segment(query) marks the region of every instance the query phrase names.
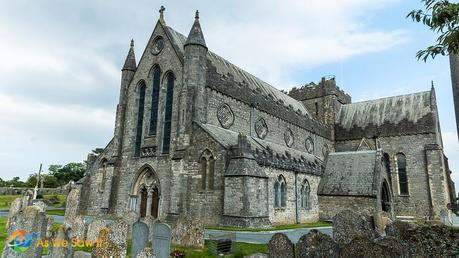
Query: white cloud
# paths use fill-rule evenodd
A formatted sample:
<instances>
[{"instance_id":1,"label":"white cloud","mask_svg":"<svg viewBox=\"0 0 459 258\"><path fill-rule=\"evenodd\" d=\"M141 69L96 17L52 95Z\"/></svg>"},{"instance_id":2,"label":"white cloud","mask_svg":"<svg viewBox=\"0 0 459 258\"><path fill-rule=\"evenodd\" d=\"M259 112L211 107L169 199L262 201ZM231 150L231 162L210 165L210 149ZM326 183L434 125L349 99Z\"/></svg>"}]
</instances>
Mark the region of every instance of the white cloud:
<instances>
[{"instance_id":1,"label":"white cloud","mask_svg":"<svg viewBox=\"0 0 459 258\"><path fill-rule=\"evenodd\" d=\"M41 162L46 164L81 160L90 149L105 145L112 135L116 102L118 98L120 70L131 36L136 39L136 53L139 58L158 16L157 9L163 3L166 7L166 20L168 25L187 35L193 21L194 9L200 9L202 25L209 48L215 52L278 87L287 88L293 85L292 72L390 48L403 43L408 35L402 30L379 29L368 26L361 16L370 17L372 11L402 0L383 0L273 1L190 1L159 2L143 1L128 4L122 1L88 1L83 3L66 1L58 5L53 1L44 0L40 1L13 1L0 3L0 38L4 39L0 44L0 118L0 135L8 136L0 139L0 169L3 178L21 174L25 176ZM20 157L31 157L24 160Z\"/></svg>"}]
</instances>

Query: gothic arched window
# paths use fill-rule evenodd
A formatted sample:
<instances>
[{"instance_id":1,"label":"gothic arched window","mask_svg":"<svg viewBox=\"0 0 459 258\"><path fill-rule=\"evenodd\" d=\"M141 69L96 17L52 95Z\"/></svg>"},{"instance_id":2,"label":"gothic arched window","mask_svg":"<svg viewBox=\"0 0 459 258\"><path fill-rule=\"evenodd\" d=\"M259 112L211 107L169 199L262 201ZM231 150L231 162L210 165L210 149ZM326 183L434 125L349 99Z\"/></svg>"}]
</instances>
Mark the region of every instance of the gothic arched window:
<instances>
[{"instance_id":1,"label":"gothic arched window","mask_svg":"<svg viewBox=\"0 0 459 258\"><path fill-rule=\"evenodd\" d=\"M143 123L144 114L145 94L146 87L144 81L141 81L139 86L138 89L139 93L138 98L138 108L136 132L135 143L135 147L134 156L138 157L140 154L142 137Z\"/></svg>"},{"instance_id":2,"label":"gothic arched window","mask_svg":"<svg viewBox=\"0 0 459 258\"><path fill-rule=\"evenodd\" d=\"M274 207L277 208L285 208L286 206L287 191L285 178L281 175L279 175L276 182L274 184Z\"/></svg>"},{"instance_id":3,"label":"gothic arched window","mask_svg":"<svg viewBox=\"0 0 459 258\"><path fill-rule=\"evenodd\" d=\"M201 164L201 186L202 190L213 190L214 188L214 173L215 159L211 152L207 149L201 154L200 162Z\"/></svg>"},{"instance_id":4,"label":"gothic arched window","mask_svg":"<svg viewBox=\"0 0 459 258\"><path fill-rule=\"evenodd\" d=\"M166 91L165 110L164 129L162 153L168 154L170 150L171 134L172 112L173 106L173 102L174 80L174 75L170 72L167 77L167 89Z\"/></svg>"},{"instance_id":5,"label":"gothic arched window","mask_svg":"<svg viewBox=\"0 0 459 258\"><path fill-rule=\"evenodd\" d=\"M398 174L399 182L399 190L401 195L407 195L409 194L408 181L406 167L406 158L404 154L400 153L396 155L397 163Z\"/></svg>"},{"instance_id":6,"label":"gothic arched window","mask_svg":"<svg viewBox=\"0 0 459 258\"><path fill-rule=\"evenodd\" d=\"M307 179L305 179L302 184L300 192L301 204L301 208L308 209L310 209L310 187L309 183Z\"/></svg>"},{"instance_id":7,"label":"gothic arched window","mask_svg":"<svg viewBox=\"0 0 459 258\"><path fill-rule=\"evenodd\" d=\"M156 135L157 127L158 107L159 99L160 79L160 68L156 66L153 71L153 82L152 86L151 105L150 123L149 134L152 135Z\"/></svg>"}]
</instances>

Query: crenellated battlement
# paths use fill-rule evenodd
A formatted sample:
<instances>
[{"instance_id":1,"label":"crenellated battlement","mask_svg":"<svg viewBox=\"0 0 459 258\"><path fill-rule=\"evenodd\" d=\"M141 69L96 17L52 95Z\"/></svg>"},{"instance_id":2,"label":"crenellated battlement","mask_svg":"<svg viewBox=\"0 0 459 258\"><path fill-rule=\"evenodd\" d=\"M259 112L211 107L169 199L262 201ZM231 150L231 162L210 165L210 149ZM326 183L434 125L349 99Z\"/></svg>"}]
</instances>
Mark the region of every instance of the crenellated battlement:
<instances>
[{"instance_id":1,"label":"crenellated battlement","mask_svg":"<svg viewBox=\"0 0 459 258\"><path fill-rule=\"evenodd\" d=\"M337 86L336 82L334 77L329 78L323 77L320 82L316 84L312 82L303 86L299 88L293 87L288 93L288 95L300 101L318 98L330 95L335 95L342 104L346 104L351 103L351 96Z\"/></svg>"}]
</instances>

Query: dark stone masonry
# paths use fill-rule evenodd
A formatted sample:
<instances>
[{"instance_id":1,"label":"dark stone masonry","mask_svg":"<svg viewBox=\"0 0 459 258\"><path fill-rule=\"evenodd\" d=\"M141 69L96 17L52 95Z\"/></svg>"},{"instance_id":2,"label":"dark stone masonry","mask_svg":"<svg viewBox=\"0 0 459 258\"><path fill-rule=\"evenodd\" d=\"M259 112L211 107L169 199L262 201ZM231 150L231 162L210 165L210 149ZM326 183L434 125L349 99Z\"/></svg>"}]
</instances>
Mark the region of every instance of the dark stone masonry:
<instances>
[{"instance_id":1,"label":"dark stone masonry","mask_svg":"<svg viewBox=\"0 0 459 258\"><path fill-rule=\"evenodd\" d=\"M319 83L310 83L287 92L281 91L210 51L206 43L198 12L187 38L166 24L163 8L160 17L140 58L136 60L133 40L121 72L120 91L113 137L99 156L89 155L86 176L76 183L77 202L68 218L74 223L80 215L95 215L99 218L109 217L126 217L143 222L151 229L157 220L173 223L179 218L197 219L204 225L265 228L273 225L315 222L319 220L330 220L338 213L349 208L364 211L378 221L379 225L398 219L413 220L424 219L431 220L450 219L451 215L446 206L456 201L454 184L451 180L448 160L444 154L434 87L423 92L353 103L350 96L337 86L334 78L323 78ZM93 222L84 234L94 238L103 224ZM380 242L366 244L384 247ZM306 241L320 237L312 234Z\"/></svg>"}]
</instances>

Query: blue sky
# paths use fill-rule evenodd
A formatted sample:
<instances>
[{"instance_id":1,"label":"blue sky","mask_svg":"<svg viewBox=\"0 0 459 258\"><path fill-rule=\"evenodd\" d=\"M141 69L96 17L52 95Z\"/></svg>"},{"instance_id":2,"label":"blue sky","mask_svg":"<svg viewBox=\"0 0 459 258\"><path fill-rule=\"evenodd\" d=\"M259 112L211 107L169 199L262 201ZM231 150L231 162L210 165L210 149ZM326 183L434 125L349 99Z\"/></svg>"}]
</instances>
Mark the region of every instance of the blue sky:
<instances>
[{"instance_id":1,"label":"blue sky","mask_svg":"<svg viewBox=\"0 0 459 258\"><path fill-rule=\"evenodd\" d=\"M451 90L448 60L442 56L424 63L415 60L415 52L435 41L435 36L424 27L405 18L410 9L422 7L419 1L385 0L272 1L268 0L243 1L239 0L227 1L196 0L174 1L137 1L129 3L125 1L59 1L47 0L27 1L23 0L9 1L0 0L0 115L0 178L8 179L18 175L23 179L38 169L40 163L47 167L51 164L63 164L73 161L83 161L92 149L105 146L113 134L114 118L119 90L120 70L128 50L130 39L134 37L136 54L139 58L158 18L158 8L164 4L167 24L186 35L193 22L195 9L200 9L202 26L209 48L241 67L281 89L288 89L314 81L318 82L323 75L335 75L339 85L357 101L426 90L430 90L430 80L435 82L446 154L450 159L454 179L459 180L459 157Z\"/></svg>"}]
</instances>

